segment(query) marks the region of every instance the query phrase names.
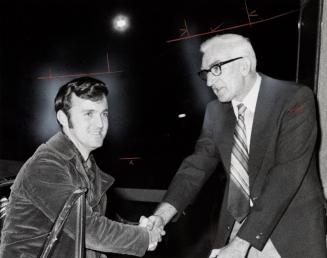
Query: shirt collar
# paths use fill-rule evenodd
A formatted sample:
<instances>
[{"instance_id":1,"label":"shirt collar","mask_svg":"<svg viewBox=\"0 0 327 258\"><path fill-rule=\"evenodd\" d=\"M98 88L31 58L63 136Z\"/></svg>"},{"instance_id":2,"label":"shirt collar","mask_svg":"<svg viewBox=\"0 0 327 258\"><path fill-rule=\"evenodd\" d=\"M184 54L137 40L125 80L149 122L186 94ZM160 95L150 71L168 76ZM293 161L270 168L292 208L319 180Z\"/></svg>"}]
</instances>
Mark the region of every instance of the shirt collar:
<instances>
[{"instance_id":1,"label":"shirt collar","mask_svg":"<svg viewBox=\"0 0 327 258\"><path fill-rule=\"evenodd\" d=\"M240 102L236 100L232 100L232 104L234 112L236 117L238 116L238 107L237 109L238 104L242 103L246 106L247 110L251 111L253 114L255 111L256 105L259 92L261 83L261 77L257 72L256 75L256 80L253 86L246 96L244 97L243 101Z\"/></svg>"}]
</instances>

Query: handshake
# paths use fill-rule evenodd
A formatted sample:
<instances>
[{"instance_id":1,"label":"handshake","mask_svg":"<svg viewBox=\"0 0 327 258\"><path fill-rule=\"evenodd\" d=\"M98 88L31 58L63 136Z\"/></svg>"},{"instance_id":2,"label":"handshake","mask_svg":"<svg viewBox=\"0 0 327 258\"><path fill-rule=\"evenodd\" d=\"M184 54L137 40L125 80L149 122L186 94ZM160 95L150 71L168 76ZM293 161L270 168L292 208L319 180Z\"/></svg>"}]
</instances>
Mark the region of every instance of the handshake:
<instances>
[{"instance_id":1,"label":"handshake","mask_svg":"<svg viewBox=\"0 0 327 258\"><path fill-rule=\"evenodd\" d=\"M141 216L141 217L139 221L139 226L144 227L146 228L149 234L149 245L148 250L153 252L156 248L158 244L158 242L161 242L163 236L166 234L164 230L165 223L163 218L161 216L157 215L153 215L149 217Z\"/></svg>"}]
</instances>

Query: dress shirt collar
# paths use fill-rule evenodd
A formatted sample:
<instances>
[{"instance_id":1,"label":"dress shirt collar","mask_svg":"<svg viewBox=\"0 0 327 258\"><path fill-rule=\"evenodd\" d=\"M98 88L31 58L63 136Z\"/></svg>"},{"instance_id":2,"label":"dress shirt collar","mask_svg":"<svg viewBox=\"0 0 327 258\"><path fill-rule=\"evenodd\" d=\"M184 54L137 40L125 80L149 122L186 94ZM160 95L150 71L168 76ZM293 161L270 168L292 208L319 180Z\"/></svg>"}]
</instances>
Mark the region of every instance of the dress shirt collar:
<instances>
[{"instance_id":1,"label":"dress shirt collar","mask_svg":"<svg viewBox=\"0 0 327 258\"><path fill-rule=\"evenodd\" d=\"M260 88L261 81L261 77L257 72L256 74L256 80L253 87L251 89L242 101L240 102L236 100L232 100L232 104L234 112L236 117L238 117L238 107L237 109L238 104L243 103L250 112L254 114L256 106L258 96Z\"/></svg>"}]
</instances>

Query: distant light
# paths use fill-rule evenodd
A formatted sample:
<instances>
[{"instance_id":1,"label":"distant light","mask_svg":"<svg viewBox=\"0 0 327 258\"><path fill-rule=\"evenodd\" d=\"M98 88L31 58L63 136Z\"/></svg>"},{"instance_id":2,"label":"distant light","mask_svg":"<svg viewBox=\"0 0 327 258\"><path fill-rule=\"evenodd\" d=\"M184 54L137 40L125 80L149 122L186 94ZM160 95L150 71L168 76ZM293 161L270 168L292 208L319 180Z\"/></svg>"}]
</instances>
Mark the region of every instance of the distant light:
<instances>
[{"instance_id":1,"label":"distant light","mask_svg":"<svg viewBox=\"0 0 327 258\"><path fill-rule=\"evenodd\" d=\"M116 16L115 16L112 21L113 27L116 31L123 32L124 32L129 28L130 24L129 17L125 15L120 14Z\"/></svg>"},{"instance_id":2,"label":"distant light","mask_svg":"<svg viewBox=\"0 0 327 258\"><path fill-rule=\"evenodd\" d=\"M178 115L178 118L182 118L186 117L186 114L184 113L182 113Z\"/></svg>"}]
</instances>

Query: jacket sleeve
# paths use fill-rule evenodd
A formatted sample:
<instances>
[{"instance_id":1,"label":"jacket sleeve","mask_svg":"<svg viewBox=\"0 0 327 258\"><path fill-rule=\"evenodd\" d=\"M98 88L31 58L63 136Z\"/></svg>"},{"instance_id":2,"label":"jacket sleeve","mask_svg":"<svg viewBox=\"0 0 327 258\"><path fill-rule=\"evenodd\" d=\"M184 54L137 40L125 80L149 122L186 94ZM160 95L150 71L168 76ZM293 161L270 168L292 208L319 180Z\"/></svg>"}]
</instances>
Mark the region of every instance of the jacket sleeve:
<instances>
[{"instance_id":1,"label":"jacket sleeve","mask_svg":"<svg viewBox=\"0 0 327 258\"><path fill-rule=\"evenodd\" d=\"M52 222L54 222L67 199L77 188L72 182L71 178L58 159L54 155L49 158L39 158L29 166L29 177L34 178L23 183L26 192L36 207ZM145 254L149 244L149 238L147 230L141 227L123 224L109 219L97 212L94 212L86 201L86 226L85 230L86 248L96 250L102 252L109 252L141 256ZM74 206L64 226L64 230L70 237L74 239L76 230L76 209Z\"/></svg>"},{"instance_id":2,"label":"jacket sleeve","mask_svg":"<svg viewBox=\"0 0 327 258\"><path fill-rule=\"evenodd\" d=\"M177 218L193 200L203 185L215 169L219 160L219 156L213 136L213 131L214 115L209 104L206 111L201 133L196 143L194 152L183 161L169 186L168 190L164 198L164 202L167 202L174 206L178 211Z\"/></svg>"},{"instance_id":3,"label":"jacket sleeve","mask_svg":"<svg viewBox=\"0 0 327 258\"><path fill-rule=\"evenodd\" d=\"M238 233L239 237L248 241L257 249L262 250L271 235L273 230L278 224L286 210L290 206L301 186L304 179L308 173L317 172L309 166L315 161L312 161L317 135L317 130L316 113L314 99L312 92L306 87L301 87L287 104L282 114L278 129L277 139L274 151L274 158L273 165L267 172L261 194L259 195L257 200L254 200L254 205L251 209L247 218Z\"/></svg>"}]
</instances>

